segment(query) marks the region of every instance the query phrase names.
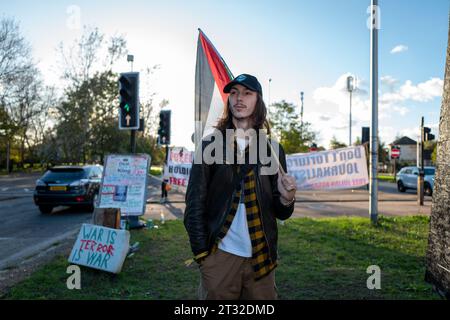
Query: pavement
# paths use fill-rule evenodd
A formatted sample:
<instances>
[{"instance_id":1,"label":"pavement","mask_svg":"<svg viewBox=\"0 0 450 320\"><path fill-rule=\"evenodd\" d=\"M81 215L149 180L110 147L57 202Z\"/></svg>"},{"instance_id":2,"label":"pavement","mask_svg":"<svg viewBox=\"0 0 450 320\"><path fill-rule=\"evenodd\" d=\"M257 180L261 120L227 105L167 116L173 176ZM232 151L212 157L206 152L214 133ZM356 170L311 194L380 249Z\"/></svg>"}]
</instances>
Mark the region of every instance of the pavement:
<instances>
[{"instance_id":1,"label":"pavement","mask_svg":"<svg viewBox=\"0 0 450 320\"><path fill-rule=\"evenodd\" d=\"M367 188L360 188L351 190L319 191L298 191L296 194L296 202L293 217L326 218L344 216L354 216L369 217L369 202L370 196ZM417 202L417 195L414 190L409 190L405 193L401 193L397 192L395 184L387 182L380 182L378 196L378 214L388 216L431 215L431 197L425 197L424 206L419 206ZM165 219L182 219L185 208L185 187L175 187L168 194L168 202L163 204L159 203L160 197L159 193L155 193L149 197L147 207L143 219L148 219L159 220L162 212ZM151 177L156 180L161 181L160 177Z\"/></svg>"}]
</instances>

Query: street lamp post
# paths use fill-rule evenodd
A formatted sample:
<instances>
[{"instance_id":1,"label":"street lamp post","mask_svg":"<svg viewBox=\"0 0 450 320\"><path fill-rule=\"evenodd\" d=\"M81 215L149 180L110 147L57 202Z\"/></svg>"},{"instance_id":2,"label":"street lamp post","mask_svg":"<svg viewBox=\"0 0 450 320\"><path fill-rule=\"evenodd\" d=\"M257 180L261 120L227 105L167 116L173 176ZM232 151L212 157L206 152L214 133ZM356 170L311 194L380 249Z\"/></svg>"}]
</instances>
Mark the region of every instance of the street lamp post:
<instances>
[{"instance_id":1,"label":"street lamp post","mask_svg":"<svg viewBox=\"0 0 450 320\"><path fill-rule=\"evenodd\" d=\"M301 118L301 138L303 142L303 106L304 96L304 92L302 92L304 91L300 92L301 102L301 110L300 114Z\"/></svg>"},{"instance_id":2,"label":"street lamp post","mask_svg":"<svg viewBox=\"0 0 450 320\"><path fill-rule=\"evenodd\" d=\"M127 55L127 62L131 62L131 73L133 70L133 65L134 59L134 55L129 55L131 54Z\"/></svg>"},{"instance_id":3,"label":"street lamp post","mask_svg":"<svg viewBox=\"0 0 450 320\"><path fill-rule=\"evenodd\" d=\"M347 89L350 95L350 103L349 122L349 142L348 146L350 147L352 144L352 93L355 88L354 81L354 77L352 76L348 76L347 79Z\"/></svg>"},{"instance_id":4,"label":"street lamp post","mask_svg":"<svg viewBox=\"0 0 450 320\"><path fill-rule=\"evenodd\" d=\"M270 94L271 92L270 91L271 83L272 79L270 77L269 79L269 88L268 103L268 107L270 107L271 100L269 99L271 98Z\"/></svg>"},{"instance_id":5,"label":"street lamp post","mask_svg":"<svg viewBox=\"0 0 450 320\"><path fill-rule=\"evenodd\" d=\"M370 15L370 80L370 96L372 113L371 111L370 161L369 165L370 167L370 181L369 188L370 198L369 211L371 222L376 225L378 218L378 183L377 179L378 155L378 30L380 26L379 21L378 0L371 0Z\"/></svg>"}]
</instances>

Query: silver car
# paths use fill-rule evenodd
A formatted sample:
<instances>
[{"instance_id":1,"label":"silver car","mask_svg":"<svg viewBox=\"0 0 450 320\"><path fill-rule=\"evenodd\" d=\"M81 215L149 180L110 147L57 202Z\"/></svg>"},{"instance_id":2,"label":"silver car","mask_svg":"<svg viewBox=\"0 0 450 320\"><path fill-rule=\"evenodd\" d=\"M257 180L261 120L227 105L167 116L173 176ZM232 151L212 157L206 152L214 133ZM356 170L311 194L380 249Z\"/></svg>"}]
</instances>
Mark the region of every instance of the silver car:
<instances>
[{"instance_id":1,"label":"silver car","mask_svg":"<svg viewBox=\"0 0 450 320\"><path fill-rule=\"evenodd\" d=\"M414 166L405 167L400 170L396 177L397 187L398 191L404 192L408 189L413 189L417 190L417 182L419 174L419 168ZM434 184L435 167L424 167L424 191L425 195L432 196Z\"/></svg>"}]
</instances>

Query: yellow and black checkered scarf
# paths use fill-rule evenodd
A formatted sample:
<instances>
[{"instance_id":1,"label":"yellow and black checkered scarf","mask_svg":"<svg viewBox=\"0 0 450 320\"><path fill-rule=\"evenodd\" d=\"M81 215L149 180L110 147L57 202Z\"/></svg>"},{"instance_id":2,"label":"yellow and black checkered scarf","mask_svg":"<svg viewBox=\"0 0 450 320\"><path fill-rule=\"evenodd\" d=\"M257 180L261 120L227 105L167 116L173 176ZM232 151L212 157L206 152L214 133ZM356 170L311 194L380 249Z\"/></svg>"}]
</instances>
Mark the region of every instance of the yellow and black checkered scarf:
<instances>
[{"instance_id":1,"label":"yellow and black checkered scarf","mask_svg":"<svg viewBox=\"0 0 450 320\"><path fill-rule=\"evenodd\" d=\"M244 203L245 203L248 228L252 246L252 264L256 280L260 279L271 272L277 266L276 262L273 262L269 254L269 249L263 229L259 207L256 196L256 180L254 170L250 170L244 178ZM217 250L217 246L219 241L224 238L229 229L236 214L241 198L242 188L240 183L239 186L234 195L231 209L227 216L224 226L219 234L215 245L213 251ZM240 169L238 165L238 174Z\"/></svg>"}]
</instances>

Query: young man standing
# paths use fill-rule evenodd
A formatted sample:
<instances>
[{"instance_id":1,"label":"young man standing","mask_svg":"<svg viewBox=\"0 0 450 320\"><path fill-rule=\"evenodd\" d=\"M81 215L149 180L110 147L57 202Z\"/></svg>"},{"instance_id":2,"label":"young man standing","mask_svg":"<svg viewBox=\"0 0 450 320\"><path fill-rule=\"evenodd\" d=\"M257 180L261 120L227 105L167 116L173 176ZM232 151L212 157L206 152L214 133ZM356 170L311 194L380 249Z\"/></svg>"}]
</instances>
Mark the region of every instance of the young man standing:
<instances>
[{"instance_id":1,"label":"young man standing","mask_svg":"<svg viewBox=\"0 0 450 320\"><path fill-rule=\"evenodd\" d=\"M285 220L291 216L294 209L296 186L294 177L287 175L285 153L280 145L278 154L270 155L277 163L278 170L264 175L264 165L260 160L261 145L275 153L270 146L270 141L259 142L267 137L259 133L265 129L270 135L270 129L266 120L267 110L262 97L262 88L256 77L243 73L226 85L223 91L229 95L223 115L216 128L222 138L203 139L201 147L202 153L212 143L219 143L226 154L231 146L234 160L239 157L244 161L228 161L209 164L203 160L198 164L195 160L192 167L186 195L186 204L184 223L190 239L190 244L201 273L199 292L199 299L277 299L277 294L275 285L274 270L277 265L277 242L278 238L277 219ZM229 130L235 132L231 144L224 137ZM258 150L257 161L252 161L252 150ZM257 135L246 132L259 132Z\"/></svg>"}]
</instances>

